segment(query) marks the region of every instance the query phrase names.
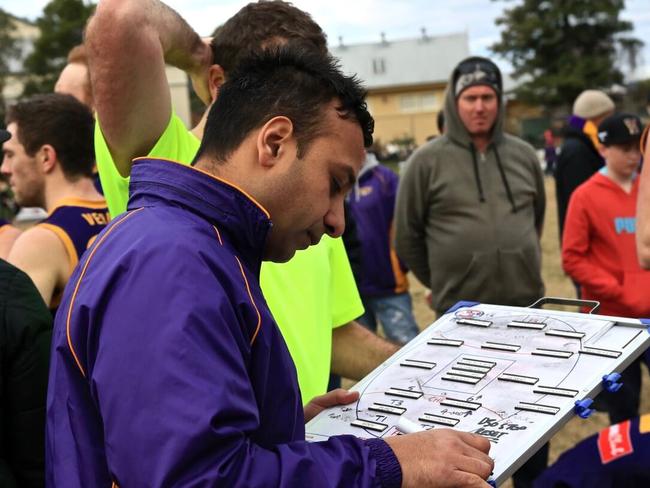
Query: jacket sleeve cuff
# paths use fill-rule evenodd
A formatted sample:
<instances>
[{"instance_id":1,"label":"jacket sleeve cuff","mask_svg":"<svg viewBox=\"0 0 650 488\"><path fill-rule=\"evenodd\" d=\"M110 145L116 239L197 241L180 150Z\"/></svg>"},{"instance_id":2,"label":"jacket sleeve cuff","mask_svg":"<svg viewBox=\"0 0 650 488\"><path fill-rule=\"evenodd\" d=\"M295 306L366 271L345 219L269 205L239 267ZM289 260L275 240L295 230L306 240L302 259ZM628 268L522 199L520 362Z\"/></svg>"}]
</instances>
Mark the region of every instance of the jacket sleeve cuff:
<instances>
[{"instance_id":1,"label":"jacket sleeve cuff","mask_svg":"<svg viewBox=\"0 0 650 488\"><path fill-rule=\"evenodd\" d=\"M370 450L371 456L375 459L377 468L377 477L382 488L400 488L402 484L402 473L400 464L390 446L383 439L371 439L365 441Z\"/></svg>"}]
</instances>

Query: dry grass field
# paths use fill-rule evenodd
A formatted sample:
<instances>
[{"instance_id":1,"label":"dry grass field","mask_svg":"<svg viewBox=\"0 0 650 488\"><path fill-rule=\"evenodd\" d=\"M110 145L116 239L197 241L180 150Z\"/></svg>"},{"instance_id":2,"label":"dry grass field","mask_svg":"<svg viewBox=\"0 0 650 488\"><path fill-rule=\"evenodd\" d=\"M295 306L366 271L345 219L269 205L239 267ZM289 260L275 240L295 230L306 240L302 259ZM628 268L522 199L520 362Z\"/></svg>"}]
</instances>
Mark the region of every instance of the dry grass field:
<instances>
[{"instance_id":1,"label":"dry grass field","mask_svg":"<svg viewBox=\"0 0 650 488\"><path fill-rule=\"evenodd\" d=\"M550 296L571 298L575 297L575 291L571 282L564 274L561 267L555 198L554 180L548 176L545 181L547 201L547 209L544 230L542 239L543 261L543 275L546 286L546 295ZM597 432L608 425L608 418L606 414L596 413L588 419L584 420L577 417L572 420L554 436L551 442L550 463L554 462L561 453L583 439ZM414 312L419 325L422 329L435 320L435 315L425 303L424 295L425 289L414 277L410 275L411 290L414 306ZM644 382L641 412L650 412L650 380L644 367ZM513 484L509 482L501 486L505 488L511 488Z\"/></svg>"}]
</instances>

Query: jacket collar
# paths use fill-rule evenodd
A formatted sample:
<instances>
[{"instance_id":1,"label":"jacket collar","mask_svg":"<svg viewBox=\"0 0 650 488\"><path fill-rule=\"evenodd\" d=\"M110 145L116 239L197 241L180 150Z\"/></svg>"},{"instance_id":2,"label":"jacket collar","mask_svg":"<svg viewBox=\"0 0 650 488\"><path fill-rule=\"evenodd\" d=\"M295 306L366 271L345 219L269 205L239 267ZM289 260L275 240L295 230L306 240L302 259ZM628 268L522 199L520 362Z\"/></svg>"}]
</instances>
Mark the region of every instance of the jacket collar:
<instances>
[{"instance_id":1,"label":"jacket collar","mask_svg":"<svg viewBox=\"0 0 650 488\"><path fill-rule=\"evenodd\" d=\"M201 170L172 161L152 158L137 158L134 162L131 174L129 191L130 195L128 206L129 210L145 206L164 205L179 206L201 217L217 228L220 234L226 234L238 254L254 269L258 271L262 258L266 240L271 224L269 213L249 195L235 185Z\"/></svg>"}]
</instances>

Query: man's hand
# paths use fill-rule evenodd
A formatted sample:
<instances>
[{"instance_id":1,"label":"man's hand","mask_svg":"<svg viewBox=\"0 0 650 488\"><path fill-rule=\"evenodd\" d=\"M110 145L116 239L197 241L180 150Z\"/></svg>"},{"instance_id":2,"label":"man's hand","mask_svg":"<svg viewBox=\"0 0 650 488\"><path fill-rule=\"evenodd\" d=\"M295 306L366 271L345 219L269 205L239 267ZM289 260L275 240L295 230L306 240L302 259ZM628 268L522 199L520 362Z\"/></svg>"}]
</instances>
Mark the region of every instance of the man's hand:
<instances>
[{"instance_id":1,"label":"man's hand","mask_svg":"<svg viewBox=\"0 0 650 488\"><path fill-rule=\"evenodd\" d=\"M203 49L198 49L196 50L199 55L197 66L189 70L188 71L194 91L207 107L212 101L209 85L209 70L213 63L213 55L212 48L210 43L212 38L201 38L204 45Z\"/></svg>"},{"instance_id":2,"label":"man's hand","mask_svg":"<svg viewBox=\"0 0 650 488\"><path fill-rule=\"evenodd\" d=\"M424 432L390 437L385 439L397 457L402 469L403 488L416 487L446 488L459 487L488 487L486 480L493 470L494 462L488 455L491 443L486 439L478 435L447 429L435 429Z\"/></svg>"},{"instance_id":3,"label":"man's hand","mask_svg":"<svg viewBox=\"0 0 650 488\"><path fill-rule=\"evenodd\" d=\"M352 403L358 400L359 396L359 393L355 391L350 391L339 388L329 392L324 395L313 398L304 408L304 412L305 422L308 422L318 414L327 408L338 405L344 405Z\"/></svg>"}]
</instances>

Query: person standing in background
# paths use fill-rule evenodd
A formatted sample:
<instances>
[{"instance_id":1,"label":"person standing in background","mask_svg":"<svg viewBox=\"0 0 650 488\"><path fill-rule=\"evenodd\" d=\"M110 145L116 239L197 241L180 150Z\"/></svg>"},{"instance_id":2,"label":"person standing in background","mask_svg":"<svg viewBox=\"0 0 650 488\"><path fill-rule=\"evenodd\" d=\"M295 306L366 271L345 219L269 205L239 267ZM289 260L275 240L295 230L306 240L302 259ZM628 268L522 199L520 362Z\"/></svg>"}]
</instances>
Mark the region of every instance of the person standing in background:
<instances>
[{"instance_id":1,"label":"person standing in background","mask_svg":"<svg viewBox=\"0 0 650 488\"><path fill-rule=\"evenodd\" d=\"M598 126L598 135L605 166L575 190L569 203L562 246L562 262L564 270L570 277L581 285L581 299L600 301L599 314L636 318L650 317L650 271L640 269L635 247L636 211L639 184L638 171L640 160L639 141L643 125L637 116L623 113L610 116ZM615 393L604 392L597 398L605 403L612 425L639 415L641 380L640 358L622 372L622 389Z\"/></svg>"},{"instance_id":2,"label":"person standing in background","mask_svg":"<svg viewBox=\"0 0 650 488\"><path fill-rule=\"evenodd\" d=\"M546 167L544 172L548 175L554 175L554 171L555 165L557 158L557 151L555 146L555 142L552 130L550 128L545 130L543 135L544 139L544 148Z\"/></svg>"},{"instance_id":3,"label":"person standing in background","mask_svg":"<svg viewBox=\"0 0 650 488\"><path fill-rule=\"evenodd\" d=\"M0 258L0 426L0 487L5 488L43 488L45 484L45 410L52 327L52 317L33 283L26 274Z\"/></svg>"},{"instance_id":4,"label":"person standing in background","mask_svg":"<svg viewBox=\"0 0 650 488\"><path fill-rule=\"evenodd\" d=\"M396 211L396 252L421 282L431 287L433 308L439 316L460 300L518 306L527 306L545 294L541 273L541 249L540 242L545 210L545 194L542 170L533 148L520 139L504 133L503 85L500 69L489 58L471 57L460 62L452 72L445 100L446 133L420 148L409 159L399 186ZM514 474L515 488L530 487L534 478L545 468L549 448L547 443Z\"/></svg>"},{"instance_id":5,"label":"person standing in background","mask_svg":"<svg viewBox=\"0 0 650 488\"><path fill-rule=\"evenodd\" d=\"M20 234L20 230L12 225L6 220L0 218L0 259L6 259L15 241ZM3 129L0 129L0 148L4 142L5 142L11 138L11 134L7 131Z\"/></svg>"},{"instance_id":6,"label":"person standing in background","mask_svg":"<svg viewBox=\"0 0 650 488\"><path fill-rule=\"evenodd\" d=\"M564 140L557 159L555 173L557 208L560 240L562 240L567 209L571 195L576 188L600 169L605 164L599 152L600 144L598 140L597 127L603 120L614 112L615 106L613 101L604 92L597 90L585 90L574 100L573 111L564 134Z\"/></svg>"},{"instance_id":7,"label":"person standing in background","mask_svg":"<svg viewBox=\"0 0 650 488\"><path fill-rule=\"evenodd\" d=\"M645 269L650 269L650 171L642 168L650 168L650 137L648 137L650 130L650 124L645 129L641 138L640 147L643 157L642 167L640 176L637 212L637 226L636 239L637 253L640 265Z\"/></svg>"},{"instance_id":8,"label":"person standing in background","mask_svg":"<svg viewBox=\"0 0 650 488\"><path fill-rule=\"evenodd\" d=\"M373 152L367 152L366 159L353 189L347 198L361 248L362 271L360 276L355 276L360 294L366 311L357 321L375 332L379 321L387 338L402 345L414 338L419 332L412 310L411 296L408 291L407 269L398 257L392 244L394 237L393 223L395 203L399 179L393 171L381 165Z\"/></svg>"},{"instance_id":9,"label":"person standing in background","mask_svg":"<svg viewBox=\"0 0 650 488\"><path fill-rule=\"evenodd\" d=\"M55 312L63 289L82 254L110 220L105 201L95 188L93 180L94 155L92 138L93 118L88 108L70 95L52 93L32 97L9 107L6 119L12 137L3 144L3 160L0 169L8 178L18 205L44 208L49 213L46 219L22 233L14 243L7 260L28 274L38 289L47 305Z\"/></svg>"}]
</instances>

